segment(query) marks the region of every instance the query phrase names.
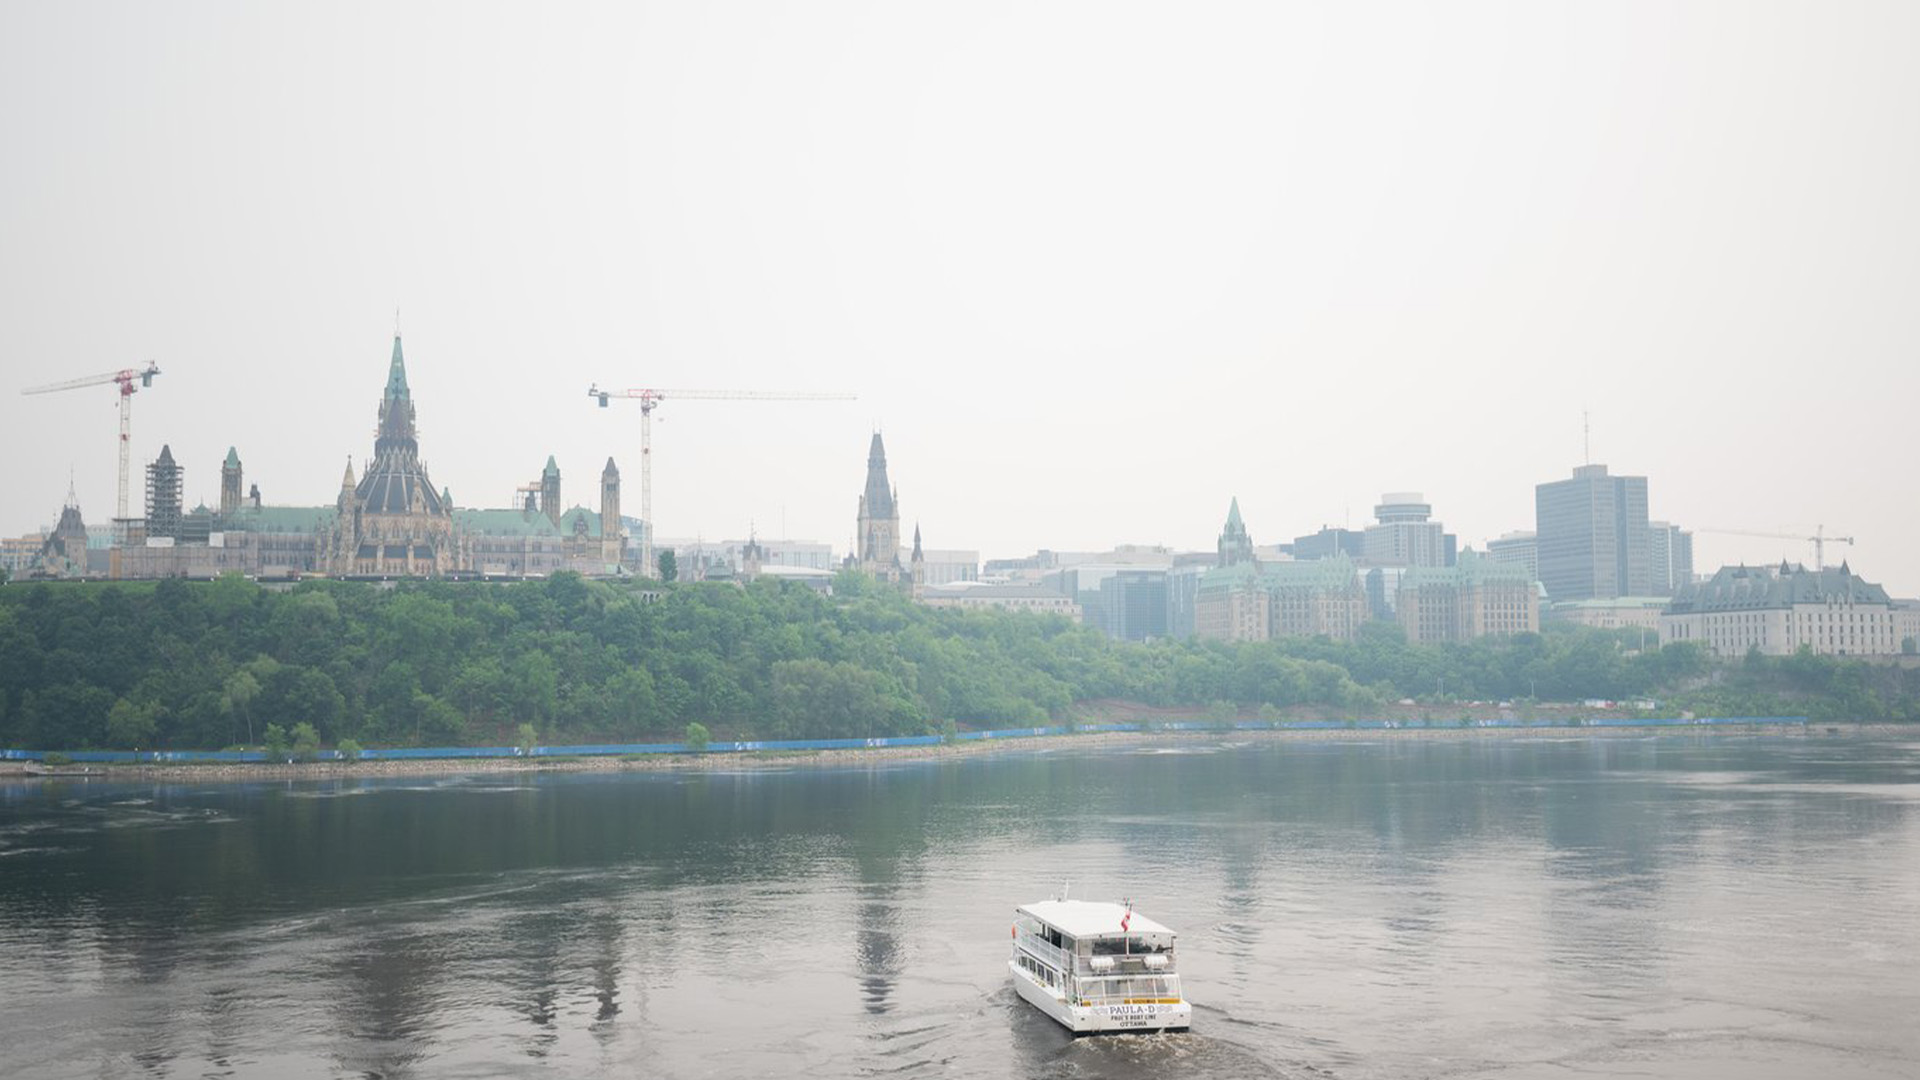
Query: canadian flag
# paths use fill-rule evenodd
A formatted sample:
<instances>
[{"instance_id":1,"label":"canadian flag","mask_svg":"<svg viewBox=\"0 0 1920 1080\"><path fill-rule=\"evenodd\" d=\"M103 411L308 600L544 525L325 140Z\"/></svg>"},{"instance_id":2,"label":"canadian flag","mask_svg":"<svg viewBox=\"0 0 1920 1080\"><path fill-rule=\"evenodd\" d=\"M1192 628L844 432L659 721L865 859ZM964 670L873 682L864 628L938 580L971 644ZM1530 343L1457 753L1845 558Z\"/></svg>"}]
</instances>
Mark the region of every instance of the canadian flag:
<instances>
[{"instance_id":1,"label":"canadian flag","mask_svg":"<svg viewBox=\"0 0 1920 1080\"><path fill-rule=\"evenodd\" d=\"M1129 904L1120 922L1120 927L1123 933L1128 932L1131 913L1131 908Z\"/></svg>"}]
</instances>

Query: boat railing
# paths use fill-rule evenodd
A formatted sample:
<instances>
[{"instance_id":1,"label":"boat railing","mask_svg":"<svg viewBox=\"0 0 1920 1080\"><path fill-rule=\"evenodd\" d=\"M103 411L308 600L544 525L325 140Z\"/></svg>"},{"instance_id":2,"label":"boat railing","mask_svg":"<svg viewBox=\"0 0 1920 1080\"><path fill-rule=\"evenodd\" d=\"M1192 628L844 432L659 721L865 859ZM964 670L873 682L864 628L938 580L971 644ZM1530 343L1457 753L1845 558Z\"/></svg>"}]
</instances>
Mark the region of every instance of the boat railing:
<instances>
[{"instance_id":1,"label":"boat railing","mask_svg":"<svg viewBox=\"0 0 1920 1080\"><path fill-rule=\"evenodd\" d=\"M1022 931L1018 933L1015 939L1020 947L1031 953L1040 960L1057 970L1064 971L1070 970L1072 957L1063 949L1050 943L1038 935Z\"/></svg>"},{"instance_id":2,"label":"boat railing","mask_svg":"<svg viewBox=\"0 0 1920 1080\"><path fill-rule=\"evenodd\" d=\"M1159 951L1128 954L1077 955L1051 943L1042 936L1022 930L1015 934L1017 944L1037 959L1057 970L1070 971L1077 977L1095 979L1116 976L1168 976L1173 974L1171 952Z\"/></svg>"}]
</instances>

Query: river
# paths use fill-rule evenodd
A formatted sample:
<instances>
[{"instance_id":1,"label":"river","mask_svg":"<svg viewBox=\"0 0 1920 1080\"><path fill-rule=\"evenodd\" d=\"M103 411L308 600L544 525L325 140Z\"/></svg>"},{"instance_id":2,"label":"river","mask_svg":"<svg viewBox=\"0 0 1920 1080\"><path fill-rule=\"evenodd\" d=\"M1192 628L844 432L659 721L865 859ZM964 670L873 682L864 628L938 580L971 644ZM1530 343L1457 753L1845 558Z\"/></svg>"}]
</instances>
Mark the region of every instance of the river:
<instances>
[{"instance_id":1,"label":"river","mask_svg":"<svg viewBox=\"0 0 1920 1080\"><path fill-rule=\"evenodd\" d=\"M1911 1078L1920 1067L1920 742L1816 737L1486 738L1250 742L1202 735L1116 751L1058 739L995 755L884 765L361 781L178 784L27 781L0 783L0 1072L17 1080L58 1077L900 1076L1065 1077ZM1120 899L1181 932L1179 963L1196 1013L1191 1034L1073 1039L1013 995L1005 966L1013 907L1062 890L1082 899Z\"/></svg>"}]
</instances>

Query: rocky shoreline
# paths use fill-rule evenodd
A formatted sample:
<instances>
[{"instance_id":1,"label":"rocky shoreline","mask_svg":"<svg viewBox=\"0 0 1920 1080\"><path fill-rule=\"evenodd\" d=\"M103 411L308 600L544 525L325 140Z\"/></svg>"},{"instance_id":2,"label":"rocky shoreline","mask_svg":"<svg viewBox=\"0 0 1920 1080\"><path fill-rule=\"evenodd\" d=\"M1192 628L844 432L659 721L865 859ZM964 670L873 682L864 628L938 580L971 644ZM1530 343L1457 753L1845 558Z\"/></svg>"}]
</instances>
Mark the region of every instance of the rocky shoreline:
<instances>
[{"instance_id":1,"label":"rocky shoreline","mask_svg":"<svg viewBox=\"0 0 1920 1080\"><path fill-rule=\"evenodd\" d=\"M58 779L227 782L567 772L726 771L914 763L983 755L1081 749L1113 750L1287 741L1293 742L1497 738L1637 738L1650 736L1719 737L1733 736L1913 738L1920 732L1909 725L1812 724L1800 725L1739 724L1680 728L1669 726L1585 728L1483 728L1479 727L1084 733L969 741L942 745L807 751L718 752L646 755L338 762L287 764L245 763L96 765L42 768L30 775L23 762L0 765L0 782Z\"/></svg>"}]
</instances>

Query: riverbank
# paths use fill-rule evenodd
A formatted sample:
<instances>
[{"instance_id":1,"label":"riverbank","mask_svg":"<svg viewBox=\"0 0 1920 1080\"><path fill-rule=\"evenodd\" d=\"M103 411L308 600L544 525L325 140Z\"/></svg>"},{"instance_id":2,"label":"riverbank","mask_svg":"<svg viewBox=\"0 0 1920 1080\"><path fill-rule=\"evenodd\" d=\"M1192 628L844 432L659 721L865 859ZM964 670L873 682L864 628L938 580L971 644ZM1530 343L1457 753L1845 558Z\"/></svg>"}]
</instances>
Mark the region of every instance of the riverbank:
<instances>
[{"instance_id":1,"label":"riverbank","mask_svg":"<svg viewBox=\"0 0 1920 1080\"><path fill-rule=\"evenodd\" d=\"M52 779L139 780L178 782L285 780L586 772L664 771L710 772L921 763L974 756L1093 749L1111 751L1233 745L1272 742L1565 738L1642 738L1652 736L1718 737L1762 735L1791 738L1920 738L1920 728L1894 724L1761 724L1755 723L1677 728L1671 725L1576 728L1415 727L1355 729L1111 732L1041 735L916 746L789 751L764 751L585 756L551 754L527 758L429 759L296 763L114 764L47 768L35 776L16 763L0 764L0 782Z\"/></svg>"}]
</instances>

